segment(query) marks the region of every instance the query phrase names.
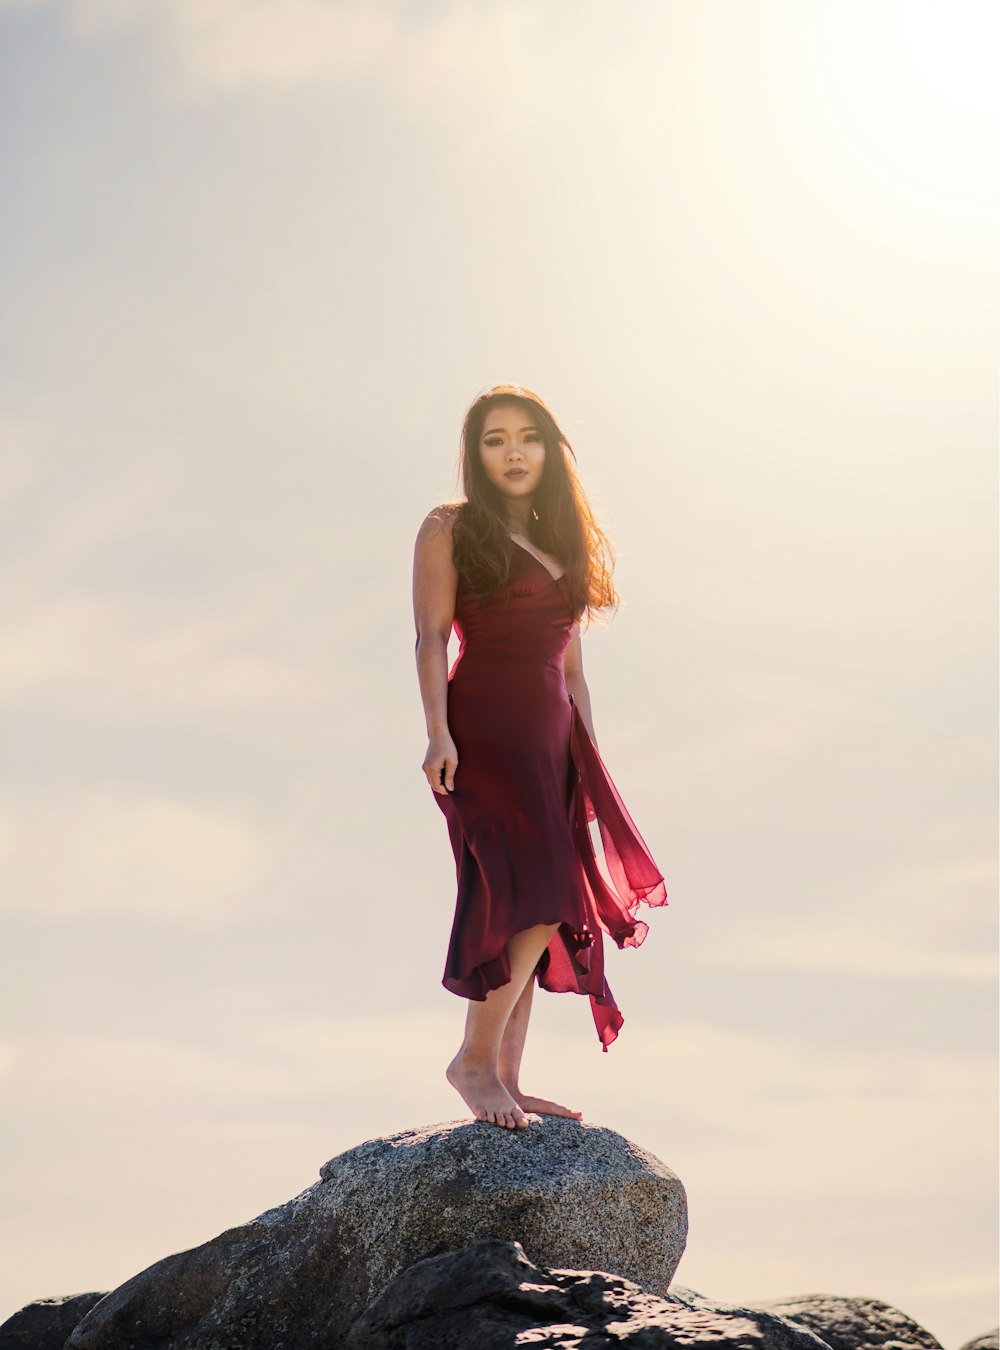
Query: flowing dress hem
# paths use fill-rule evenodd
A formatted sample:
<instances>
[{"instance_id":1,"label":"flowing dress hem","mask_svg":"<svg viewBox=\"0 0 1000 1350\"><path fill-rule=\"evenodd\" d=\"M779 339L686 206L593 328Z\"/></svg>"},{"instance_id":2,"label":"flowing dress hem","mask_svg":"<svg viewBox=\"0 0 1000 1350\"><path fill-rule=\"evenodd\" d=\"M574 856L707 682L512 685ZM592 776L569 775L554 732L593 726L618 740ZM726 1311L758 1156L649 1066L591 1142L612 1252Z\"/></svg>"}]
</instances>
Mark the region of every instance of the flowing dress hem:
<instances>
[{"instance_id":1,"label":"flowing dress hem","mask_svg":"<svg viewBox=\"0 0 1000 1350\"><path fill-rule=\"evenodd\" d=\"M608 933L619 949L640 947L648 934L648 925L636 916L641 901L655 908L669 904L664 879L629 814L570 694L572 709L570 748L574 779L569 818L580 866L586 921L581 929L565 918L537 919L535 923L560 925L531 975L547 992L588 994L599 1041L605 1054L625 1022L604 976L601 931ZM506 944L514 934L508 934L497 953L477 963L464 975L445 974L442 983L447 990L465 998L484 1002L491 991L510 982L511 974ZM560 940L571 960L569 969L561 962L556 976L550 976L552 949ZM599 864L588 822L596 820L604 851L604 868Z\"/></svg>"}]
</instances>

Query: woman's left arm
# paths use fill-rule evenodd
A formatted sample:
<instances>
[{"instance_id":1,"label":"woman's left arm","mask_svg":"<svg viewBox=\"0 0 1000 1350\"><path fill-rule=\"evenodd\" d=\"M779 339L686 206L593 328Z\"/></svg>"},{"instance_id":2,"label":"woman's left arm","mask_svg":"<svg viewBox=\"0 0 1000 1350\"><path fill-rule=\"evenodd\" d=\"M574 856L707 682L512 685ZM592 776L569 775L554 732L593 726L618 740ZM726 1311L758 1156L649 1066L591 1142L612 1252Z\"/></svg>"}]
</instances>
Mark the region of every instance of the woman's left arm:
<instances>
[{"instance_id":1,"label":"woman's left arm","mask_svg":"<svg viewBox=\"0 0 1000 1350\"><path fill-rule=\"evenodd\" d=\"M597 740L593 723L590 695L583 669L582 647L579 621L573 625L570 640L564 652L564 675L567 690L578 707L585 726L596 748Z\"/></svg>"}]
</instances>

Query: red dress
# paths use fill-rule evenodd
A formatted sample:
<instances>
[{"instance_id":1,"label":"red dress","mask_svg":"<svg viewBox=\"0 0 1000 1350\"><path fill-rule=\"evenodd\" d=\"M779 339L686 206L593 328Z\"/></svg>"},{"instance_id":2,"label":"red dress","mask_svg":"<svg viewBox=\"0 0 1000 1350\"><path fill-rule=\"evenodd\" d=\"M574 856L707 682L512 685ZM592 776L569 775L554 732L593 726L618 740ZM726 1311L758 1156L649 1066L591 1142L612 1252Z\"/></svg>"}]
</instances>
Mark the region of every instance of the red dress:
<instances>
[{"instance_id":1,"label":"red dress","mask_svg":"<svg viewBox=\"0 0 1000 1350\"><path fill-rule=\"evenodd\" d=\"M653 907L668 904L664 880L618 794L565 683L562 658L574 625L567 584L522 545L515 543L509 586L485 608L459 578L454 625L461 647L447 679L448 726L459 756L452 793L433 793L446 818L456 864L457 901L443 979L443 987L467 999L484 1000L488 991L510 982L511 968L505 945L514 934L537 924L560 924L533 973L541 989L589 995L598 1035L605 1053L624 1022L604 976L602 930L621 948L640 946L649 926L635 917L640 899ZM603 845L603 858L595 853L587 810L595 816Z\"/></svg>"}]
</instances>

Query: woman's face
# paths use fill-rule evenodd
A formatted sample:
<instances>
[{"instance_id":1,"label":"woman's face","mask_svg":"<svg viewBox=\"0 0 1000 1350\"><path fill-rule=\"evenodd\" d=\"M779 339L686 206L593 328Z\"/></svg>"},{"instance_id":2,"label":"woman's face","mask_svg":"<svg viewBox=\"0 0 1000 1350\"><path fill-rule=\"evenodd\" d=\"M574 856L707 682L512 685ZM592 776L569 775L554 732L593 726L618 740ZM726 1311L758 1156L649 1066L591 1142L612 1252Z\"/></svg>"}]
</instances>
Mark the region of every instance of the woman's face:
<instances>
[{"instance_id":1,"label":"woman's face","mask_svg":"<svg viewBox=\"0 0 1000 1350\"><path fill-rule=\"evenodd\" d=\"M540 483L545 457L545 447L537 422L529 409L517 404L496 405L486 413L480 443L480 452L486 475L505 497L512 499L525 498L529 500Z\"/></svg>"}]
</instances>

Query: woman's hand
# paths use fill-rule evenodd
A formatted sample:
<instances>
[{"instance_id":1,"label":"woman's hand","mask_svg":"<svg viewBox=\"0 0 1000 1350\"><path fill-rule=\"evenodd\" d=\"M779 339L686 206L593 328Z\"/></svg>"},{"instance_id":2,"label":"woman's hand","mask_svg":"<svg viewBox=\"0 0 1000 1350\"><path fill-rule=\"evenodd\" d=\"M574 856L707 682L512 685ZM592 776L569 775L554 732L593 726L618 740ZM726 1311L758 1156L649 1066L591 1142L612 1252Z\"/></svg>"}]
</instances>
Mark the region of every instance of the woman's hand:
<instances>
[{"instance_id":1,"label":"woman's hand","mask_svg":"<svg viewBox=\"0 0 1000 1350\"><path fill-rule=\"evenodd\" d=\"M431 736L422 766L422 769L432 789L436 792L443 794L454 790L454 777L458 762L457 748L449 733L445 732ZM442 772L445 780L442 786Z\"/></svg>"}]
</instances>

